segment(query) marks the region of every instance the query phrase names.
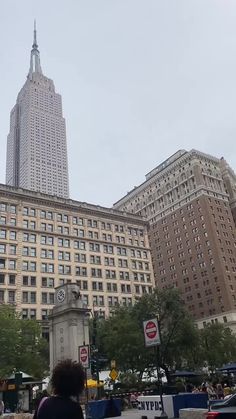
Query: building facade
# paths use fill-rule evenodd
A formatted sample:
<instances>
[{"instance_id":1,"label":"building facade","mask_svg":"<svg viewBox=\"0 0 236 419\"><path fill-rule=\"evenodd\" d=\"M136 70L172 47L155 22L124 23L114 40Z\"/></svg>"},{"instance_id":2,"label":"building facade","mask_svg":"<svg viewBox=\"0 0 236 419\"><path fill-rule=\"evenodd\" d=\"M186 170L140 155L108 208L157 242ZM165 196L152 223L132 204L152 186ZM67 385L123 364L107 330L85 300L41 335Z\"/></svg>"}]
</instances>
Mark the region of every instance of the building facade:
<instances>
[{"instance_id":1,"label":"building facade","mask_svg":"<svg viewBox=\"0 0 236 419\"><path fill-rule=\"evenodd\" d=\"M231 324L236 324L236 245L235 226L232 214L235 203L236 193L236 176L223 159L218 159L195 150L190 151L180 150L148 174L144 183L134 189L115 204L113 208L145 216L149 223L149 235L156 286L163 288L176 287L181 291L186 307L202 327L208 321L215 322L219 321Z\"/></svg>"},{"instance_id":2,"label":"building facade","mask_svg":"<svg viewBox=\"0 0 236 419\"><path fill-rule=\"evenodd\" d=\"M34 40L31 53L30 68L26 82L17 97L17 101L10 114L10 129L7 140L6 184L31 190L67 198L69 197L69 188L66 135L65 119L63 117L61 96L55 92L54 84L52 80L43 75L40 63L40 59L36 36L36 27L34 33Z\"/></svg>"},{"instance_id":3,"label":"building facade","mask_svg":"<svg viewBox=\"0 0 236 419\"><path fill-rule=\"evenodd\" d=\"M4 185L0 185L0 303L14 304L18 310L22 312L23 318L35 318L42 321L46 320L50 310L54 304L54 288L65 283L75 283L79 285L84 304L99 311L101 315L106 316L118 305L129 305L134 303L135 299L145 293L152 293L154 282L147 230L147 223L142 217L118 211L71 200L67 200Z\"/></svg>"}]
</instances>

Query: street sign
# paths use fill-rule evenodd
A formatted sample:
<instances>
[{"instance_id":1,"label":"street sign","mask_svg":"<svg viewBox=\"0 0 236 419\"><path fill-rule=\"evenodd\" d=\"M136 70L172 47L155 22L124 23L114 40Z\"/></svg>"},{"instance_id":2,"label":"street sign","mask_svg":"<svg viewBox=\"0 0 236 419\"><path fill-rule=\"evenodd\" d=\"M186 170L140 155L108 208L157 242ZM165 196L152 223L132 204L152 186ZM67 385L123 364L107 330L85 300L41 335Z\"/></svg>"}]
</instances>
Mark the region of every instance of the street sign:
<instances>
[{"instance_id":1,"label":"street sign","mask_svg":"<svg viewBox=\"0 0 236 419\"><path fill-rule=\"evenodd\" d=\"M79 346L79 361L82 365L85 368L89 368L90 364L89 355L89 345L82 345L84 346Z\"/></svg>"},{"instance_id":2,"label":"street sign","mask_svg":"<svg viewBox=\"0 0 236 419\"><path fill-rule=\"evenodd\" d=\"M145 345L148 347L153 346L160 345L160 337L158 323L158 321L155 317L154 319L148 320L143 322L144 333L145 341Z\"/></svg>"},{"instance_id":3,"label":"street sign","mask_svg":"<svg viewBox=\"0 0 236 419\"><path fill-rule=\"evenodd\" d=\"M113 368L110 372L109 374L110 378L114 381L116 380L119 374L118 371Z\"/></svg>"}]
</instances>

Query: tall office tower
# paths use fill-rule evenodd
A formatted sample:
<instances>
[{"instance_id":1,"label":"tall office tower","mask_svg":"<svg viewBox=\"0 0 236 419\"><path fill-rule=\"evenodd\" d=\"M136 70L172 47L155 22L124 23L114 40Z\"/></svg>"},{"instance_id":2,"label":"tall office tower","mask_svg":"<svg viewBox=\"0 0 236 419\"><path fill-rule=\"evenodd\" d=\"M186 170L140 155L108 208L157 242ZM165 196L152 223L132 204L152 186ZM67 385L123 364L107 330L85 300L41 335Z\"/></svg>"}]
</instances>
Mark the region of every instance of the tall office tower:
<instances>
[{"instance_id":1,"label":"tall office tower","mask_svg":"<svg viewBox=\"0 0 236 419\"><path fill-rule=\"evenodd\" d=\"M235 226L232 214L235 210L236 194L236 176L224 159L218 159L195 150L190 151L180 150L146 175L146 181L131 191L114 205L115 209L123 210L137 214L144 215L149 222L149 235L156 286L163 288L176 287L180 289L187 308L201 326L209 322L226 322L232 326L236 327L236 245Z\"/></svg>"},{"instance_id":2,"label":"tall office tower","mask_svg":"<svg viewBox=\"0 0 236 419\"><path fill-rule=\"evenodd\" d=\"M40 54L38 48L36 36L36 27L34 27L34 39L31 52L30 67L26 82L18 95L16 103L11 112L10 119L10 131L8 135L7 144L6 184L9 185L65 198L69 198L69 189L66 136L65 119L63 119L61 97L56 91L52 80L43 75L40 63Z\"/></svg>"}]
</instances>

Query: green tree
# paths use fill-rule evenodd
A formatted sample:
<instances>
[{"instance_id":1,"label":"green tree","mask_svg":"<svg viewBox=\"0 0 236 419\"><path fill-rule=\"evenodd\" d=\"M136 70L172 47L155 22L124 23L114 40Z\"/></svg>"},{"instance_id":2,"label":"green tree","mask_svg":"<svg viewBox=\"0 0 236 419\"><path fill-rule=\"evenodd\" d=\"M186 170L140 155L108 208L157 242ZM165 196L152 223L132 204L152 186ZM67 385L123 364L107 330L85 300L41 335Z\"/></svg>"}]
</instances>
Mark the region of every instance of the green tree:
<instances>
[{"instance_id":1,"label":"green tree","mask_svg":"<svg viewBox=\"0 0 236 419\"><path fill-rule=\"evenodd\" d=\"M48 370L48 344L46 340L41 337L41 332L40 325L34 320L23 320L18 312L16 312L14 308L3 304L0 308L0 378L4 378L13 372L13 370L23 371L37 378L43 378Z\"/></svg>"},{"instance_id":2,"label":"green tree","mask_svg":"<svg viewBox=\"0 0 236 419\"><path fill-rule=\"evenodd\" d=\"M208 366L211 372L214 372L216 368L220 368L223 364L231 362L235 362L236 358L236 337L230 329L222 324L217 323L215 324L209 324L204 328L199 331L200 340L199 341L199 353L203 363Z\"/></svg>"},{"instance_id":3,"label":"green tree","mask_svg":"<svg viewBox=\"0 0 236 419\"><path fill-rule=\"evenodd\" d=\"M121 371L130 371L138 374L141 381L144 371L151 374L154 370L157 364L157 354L155 348L146 348L144 344L143 327L143 321L149 319L158 317L161 333L162 343L158 361L160 366L164 369L168 380L170 370L176 367L180 368L187 365L194 363L194 348L198 341L198 332L194 325L193 321L188 314L184 306L178 291L174 289L161 290L155 289L153 293L142 296L133 307L121 307L116 310L113 316L100 323L99 331L100 349L106 354L109 359L116 359L118 366Z\"/></svg>"},{"instance_id":4,"label":"green tree","mask_svg":"<svg viewBox=\"0 0 236 419\"><path fill-rule=\"evenodd\" d=\"M152 357L152 353L148 352L144 346L144 341L142 328L140 329L136 319L133 315L132 307L121 307L116 310L113 316L103 321L99 322L98 332L99 336L98 343L99 341L99 351L105 354L110 360L115 359L117 363L119 370L124 371L130 371L133 373L138 372L141 377L145 369L150 362Z\"/></svg>"},{"instance_id":5,"label":"green tree","mask_svg":"<svg viewBox=\"0 0 236 419\"><path fill-rule=\"evenodd\" d=\"M194 361L195 348L199 340L198 333L193 320L186 309L182 300L180 292L175 288L161 290L156 288L152 294L147 294L142 297L133 308L135 315L139 322L139 327L141 327L143 320L157 317L159 320L159 326L161 337L161 345L159 355L159 364L165 372L168 381L170 381L169 371L175 369L179 369L183 367L187 368L194 364L196 369L196 358Z\"/></svg>"}]
</instances>

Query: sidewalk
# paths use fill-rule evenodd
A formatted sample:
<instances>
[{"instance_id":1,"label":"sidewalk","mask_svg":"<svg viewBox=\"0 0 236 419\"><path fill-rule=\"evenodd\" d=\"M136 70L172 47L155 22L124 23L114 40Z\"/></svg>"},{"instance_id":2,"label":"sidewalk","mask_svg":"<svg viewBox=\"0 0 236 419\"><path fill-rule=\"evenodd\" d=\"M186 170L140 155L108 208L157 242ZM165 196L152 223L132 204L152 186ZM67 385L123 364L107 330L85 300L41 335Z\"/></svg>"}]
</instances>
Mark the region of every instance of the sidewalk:
<instances>
[{"instance_id":1,"label":"sidewalk","mask_svg":"<svg viewBox=\"0 0 236 419\"><path fill-rule=\"evenodd\" d=\"M128 410L122 411L122 412L121 416L113 418L114 419L123 419L121 418L128 419L141 419L141 414L139 410L137 409L130 409Z\"/></svg>"}]
</instances>

